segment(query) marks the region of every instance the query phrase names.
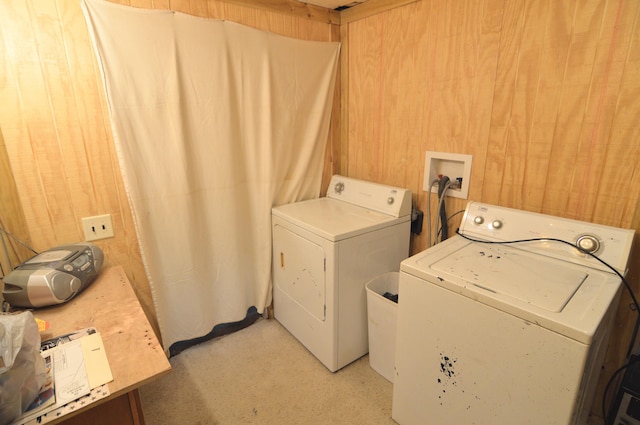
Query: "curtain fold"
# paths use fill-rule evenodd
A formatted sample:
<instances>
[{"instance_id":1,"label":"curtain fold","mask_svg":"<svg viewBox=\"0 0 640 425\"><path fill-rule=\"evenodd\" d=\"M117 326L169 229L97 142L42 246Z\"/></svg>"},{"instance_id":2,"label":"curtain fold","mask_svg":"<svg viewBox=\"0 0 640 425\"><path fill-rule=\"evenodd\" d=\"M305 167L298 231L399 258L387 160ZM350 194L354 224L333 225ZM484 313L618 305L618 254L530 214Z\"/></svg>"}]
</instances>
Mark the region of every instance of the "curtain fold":
<instances>
[{"instance_id":1,"label":"curtain fold","mask_svg":"<svg viewBox=\"0 0 640 425\"><path fill-rule=\"evenodd\" d=\"M176 342L206 336L215 325L243 320L249 307L255 306L260 313L271 301L271 206L319 196L339 48L339 43L303 41L261 31L232 22L199 18L177 12L139 9L98 0L83 0L83 9L102 72L116 148L157 313L164 349Z\"/></svg>"}]
</instances>

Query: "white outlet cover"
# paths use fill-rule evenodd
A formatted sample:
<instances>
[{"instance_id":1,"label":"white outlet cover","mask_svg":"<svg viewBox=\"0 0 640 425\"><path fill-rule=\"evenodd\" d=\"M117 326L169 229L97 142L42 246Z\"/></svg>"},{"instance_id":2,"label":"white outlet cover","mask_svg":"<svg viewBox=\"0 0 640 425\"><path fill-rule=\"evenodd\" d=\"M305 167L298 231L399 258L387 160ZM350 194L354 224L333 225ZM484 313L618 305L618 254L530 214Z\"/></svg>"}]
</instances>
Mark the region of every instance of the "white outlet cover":
<instances>
[{"instance_id":1,"label":"white outlet cover","mask_svg":"<svg viewBox=\"0 0 640 425\"><path fill-rule=\"evenodd\" d=\"M85 239L88 243L90 241L114 237L114 232L110 213L98 216L86 217L81 219L83 230L85 235Z\"/></svg>"}]
</instances>

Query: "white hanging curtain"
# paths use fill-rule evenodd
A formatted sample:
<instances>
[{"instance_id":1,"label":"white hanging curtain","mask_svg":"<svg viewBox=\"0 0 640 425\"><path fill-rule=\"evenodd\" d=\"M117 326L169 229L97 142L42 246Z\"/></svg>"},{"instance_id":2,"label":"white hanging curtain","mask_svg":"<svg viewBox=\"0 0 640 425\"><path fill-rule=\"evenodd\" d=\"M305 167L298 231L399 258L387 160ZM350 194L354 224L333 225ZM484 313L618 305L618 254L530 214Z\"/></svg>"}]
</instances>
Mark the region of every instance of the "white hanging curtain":
<instances>
[{"instance_id":1,"label":"white hanging curtain","mask_svg":"<svg viewBox=\"0 0 640 425\"><path fill-rule=\"evenodd\" d=\"M208 334L215 325L242 320L253 305L260 313L271 303L271 206L319 196L324 153L327 137L339 48L338 43L304 41L281 36L226 21L205 19L170 11L138 9L97 0L83 0L83 8L103 74L117 152L156 309L164 347Z\"/></svg>"}]
</instances>

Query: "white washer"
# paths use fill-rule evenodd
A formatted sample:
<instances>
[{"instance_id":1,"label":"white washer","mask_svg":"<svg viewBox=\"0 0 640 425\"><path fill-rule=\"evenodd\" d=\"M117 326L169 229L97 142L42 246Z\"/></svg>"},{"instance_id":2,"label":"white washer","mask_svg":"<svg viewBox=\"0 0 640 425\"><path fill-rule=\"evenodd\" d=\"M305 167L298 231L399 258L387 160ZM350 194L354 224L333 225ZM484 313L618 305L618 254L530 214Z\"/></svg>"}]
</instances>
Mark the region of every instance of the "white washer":
<instances>
[{"instance_id":1,"label":"white washer","mask_svg":"<svg viewBox=\"0 0 640 425\"><path fill-rule=\"evenodd\" d=\"M474 242L457 235L406 260L401 263L392 417L400 424L585 424L590 410L621 288L621 278L597 260L567 244L549 240L509 244ZM480 240L500 242L538 238L555 238L578 244L625 274L634 232L627 230L471 202L467 207L460 229L461 234Z\"/></svg>"},{"instance_id":2,"label":"white washer","mask_svg":"<svg viewBox=\"0 0 640 425\"><path fill-rule=\"evenodd\" d=\"M366 296L365 283L386 272L399 270L400 262L408 257L409 251L411 208L411 192L407 190L334 175L331 180L326 197L274 207L272 211L274 306L275 318L332 372L368 353Z\"/></svg>"}]
</instances>

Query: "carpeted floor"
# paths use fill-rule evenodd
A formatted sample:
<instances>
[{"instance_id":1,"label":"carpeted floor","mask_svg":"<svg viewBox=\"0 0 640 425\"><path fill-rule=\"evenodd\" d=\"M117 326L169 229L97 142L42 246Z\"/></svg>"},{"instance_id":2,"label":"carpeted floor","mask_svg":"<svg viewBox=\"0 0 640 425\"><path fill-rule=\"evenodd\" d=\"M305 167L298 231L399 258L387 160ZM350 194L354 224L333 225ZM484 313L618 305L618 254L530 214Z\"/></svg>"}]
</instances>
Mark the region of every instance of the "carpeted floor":
<instances>
[{"instance_id":1,"label":"carpeted floor","mask_svg":"<svg viewBox=\"0 0 640 425\"><path fill-rule=\"evenodd\" d=\"M259 319L256 323L238 332L191 347L171 359L172 372L140 389L146 425L161 425L188 424L192 425L235 424L284 425L289 424L366 424L375 425L396 424L391 418L392 385L369 366L368 355L334 373L330 372L275 320Z\"/></svg>"},{"instance_id":2,"label":"carpeted floor","mask_svg":"<svg viewBox=\"0 0 640 425\"><path fill-rule=\"evenodd\" d=\"M369 357L365 356L335 373L330 372L275 320L260 319L246 329L192 347L171 358L172 372L140 389L146 425L249 425L253 424L268 425L352 425L398 425L391 418L393 385L369 367ZM591 417L587 425L602 425L602 419Z\"/></svg>"}]
</instances>

